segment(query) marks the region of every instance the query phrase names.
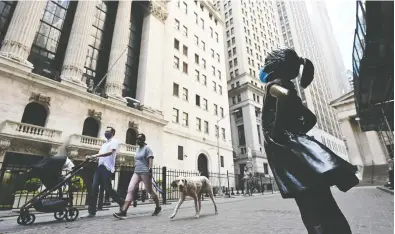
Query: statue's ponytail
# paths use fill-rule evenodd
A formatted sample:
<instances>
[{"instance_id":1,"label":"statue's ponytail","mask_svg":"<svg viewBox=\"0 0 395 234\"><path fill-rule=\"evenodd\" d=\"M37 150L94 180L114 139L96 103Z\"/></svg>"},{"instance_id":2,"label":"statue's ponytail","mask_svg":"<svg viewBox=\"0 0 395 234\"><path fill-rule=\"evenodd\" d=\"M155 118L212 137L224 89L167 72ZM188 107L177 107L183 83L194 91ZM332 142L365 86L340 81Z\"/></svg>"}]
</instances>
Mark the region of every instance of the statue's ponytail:
<instances>
[{"instance_id":1,"label":"statue's ponytail","mask_svg":"<svg viewBox=\"0 0 395 234\"><path fill-rule=\"evenodd\" d=\"M303 70L301 79L300 84L303 88L307 88L310 85L314 78L314 66L312 62L309 59L303 58L302 59Z\"/></svg>"}]
</instances>

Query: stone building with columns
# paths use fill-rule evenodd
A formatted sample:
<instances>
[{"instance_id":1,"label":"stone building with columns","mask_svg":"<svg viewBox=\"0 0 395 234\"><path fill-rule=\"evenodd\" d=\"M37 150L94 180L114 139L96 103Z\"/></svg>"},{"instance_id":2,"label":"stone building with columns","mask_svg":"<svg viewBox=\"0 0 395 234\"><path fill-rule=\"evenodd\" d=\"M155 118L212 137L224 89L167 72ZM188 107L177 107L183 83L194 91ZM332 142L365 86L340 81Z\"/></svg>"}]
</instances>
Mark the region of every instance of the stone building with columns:
<instances>
[{"instance_id":1,"label":"stone building with columns","mask_svg":"<svg viewBox=\"0 0 395 234\"><path fill-rule=\"evenodd\" d=\"M30 165L44 156L67 155L75 160L82 160L86 154L96 154L104 140L104 130L109 125L116 130L115 137L122 142L119 153L119 163L133 161L137 133L144 133L154 153L156 165L176 169L199 171L207 176L211 172L233 172L232 146L230 142L230 124L226 117L229 112L226 85L222 32L223 22L210 1L151 1L0 1L0 38L1 42L0 57L0 147L0 180L8 167L15 165Z\"/></svg>"},{"instance_id":2,"label":"stone building with columns","mask_svg":"<svg viewBox=\"0 0 395 234\"><path fill-rule=\"evenodd\" d=\"M389 155L385 141L381 141L377 132L373 131L362 132L357 116L357 113L355 103L354 91L353 90L330 102L331 106L336 109L337 115L349 157L349 162L358 167L361 183L359 184L384 184L388 178L388 168L387 159Z\"/></svg>"}]
</instances>

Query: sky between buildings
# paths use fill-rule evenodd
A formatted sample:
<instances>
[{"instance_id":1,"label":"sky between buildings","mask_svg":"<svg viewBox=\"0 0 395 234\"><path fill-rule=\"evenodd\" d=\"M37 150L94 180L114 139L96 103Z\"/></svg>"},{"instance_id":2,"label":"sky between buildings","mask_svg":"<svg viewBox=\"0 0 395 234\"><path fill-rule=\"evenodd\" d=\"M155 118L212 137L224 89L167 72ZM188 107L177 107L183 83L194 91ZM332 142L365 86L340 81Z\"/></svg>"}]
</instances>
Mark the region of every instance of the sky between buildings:
<instances>
[{"instance_id":1,"label":"sky between buildings","mask_svg":"<svg viewBox=\"0 0 395 234\"><path fill-rule=\"evenodd\" d=\"M352 49L353 45L354 33L356 22L356 0L324 0L326 3L328 12L331 22L335 37L337 41L346 69L352 70Z\"/></svg>"}]
</instances>

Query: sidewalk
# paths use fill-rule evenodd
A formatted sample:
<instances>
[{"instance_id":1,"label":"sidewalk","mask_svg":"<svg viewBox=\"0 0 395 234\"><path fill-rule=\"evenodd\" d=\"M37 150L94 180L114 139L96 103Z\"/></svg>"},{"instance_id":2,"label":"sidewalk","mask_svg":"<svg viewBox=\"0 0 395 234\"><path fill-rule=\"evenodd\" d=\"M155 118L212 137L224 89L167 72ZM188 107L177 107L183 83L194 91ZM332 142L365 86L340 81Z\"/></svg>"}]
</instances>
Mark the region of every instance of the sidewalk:
<instances>
[{"instance_id":1,"label":"sidewalk","mask_svg":"<svg viewBox=\"0 0 395 234\"><path fill-rule=\"evenodd\" d=\"M215 198L216 203L219 204L242 201L246 199L252 199L268 197L276 196L280 193L275 191L272 195L271 191L264 194L265 195L259 194L253 194L250 198L250 196L243 197L242 195L236 195L229 197L231 198L225 197L219 197ZM131 207L128 215L141 215L145 214L152 213L153 209L153 203L148 200L142 204L139 200L137 207ZM105 207L101 210L97 212L96 216L100 217L101 216L107 216L111 215L119 210L118 206L113 205L109 207ZM10 210L5 211L0 211L0 221L5 220L16 218L19 214ZM168 201L166 205L161 204L163 210L161 211L172 210L177 202L178 201ZM185 201L180 209L194 207L194 201L188 197L186 201ZM36 214L37 217L44 216L53 216L53 213L39 213L34 211L36 210L31 209L32 213ZM80 213L79 216L84 215L87 211L87 207L79 209ZM202 203L204 204L208 203L212 203L210 199L205 197Z\"/></svg>"}]
</instances>

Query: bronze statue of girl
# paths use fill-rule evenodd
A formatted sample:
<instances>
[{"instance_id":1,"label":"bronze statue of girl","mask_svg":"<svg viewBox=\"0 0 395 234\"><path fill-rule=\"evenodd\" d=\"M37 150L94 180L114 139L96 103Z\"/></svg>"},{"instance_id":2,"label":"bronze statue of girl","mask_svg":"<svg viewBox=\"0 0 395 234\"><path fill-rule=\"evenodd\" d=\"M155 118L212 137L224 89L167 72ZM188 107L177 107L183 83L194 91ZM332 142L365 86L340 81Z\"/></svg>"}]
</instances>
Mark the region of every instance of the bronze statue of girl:
<instances>
[{"instance_id":1,"label":"bronze statue of girl","mask_svg":"<svg viewBox=\"0 0 395 234\"><path fill-rule=\"evenodd\" d=\"M347 234L351 233L350 226L338 206L332 195L330 187L336 185L341 191L346 192L360 182L355 174L358 169L341 158L324 145L306 134L313 128L317 121L316 117L302 102L298 95L292 80L298 77L301 64L303 68L300 84L301 88L307 88L314 79L314 66L310 60L299 57L293 49L278 49L268 54L265 60L265 65L260 74L261 81L266 84L266 90L262 112L262 124L265 140L265 149L270 166L283 198L294 198L299 208L302 219L309 233L333 234L338 233Z\"/></svg>"}]
</instances>

